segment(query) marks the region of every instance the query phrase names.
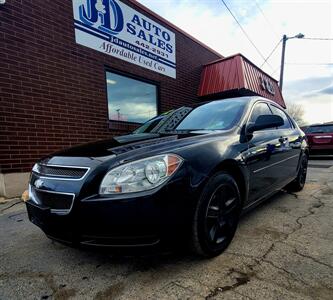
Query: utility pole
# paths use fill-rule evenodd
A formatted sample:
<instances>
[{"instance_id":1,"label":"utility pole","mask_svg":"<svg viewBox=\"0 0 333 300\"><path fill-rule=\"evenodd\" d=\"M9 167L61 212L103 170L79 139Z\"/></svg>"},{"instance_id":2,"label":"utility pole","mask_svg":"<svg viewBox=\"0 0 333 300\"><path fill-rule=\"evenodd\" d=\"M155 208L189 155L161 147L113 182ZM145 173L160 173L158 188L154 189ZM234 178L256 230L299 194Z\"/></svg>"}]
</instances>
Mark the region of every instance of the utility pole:
<instances>
[{"instance_id":1,"label":"utility pole","mask_svg":"<svg viewBox=\"0 0 333 300\"><path fill-rule=\"evenodd\" d=\"M283 83L284 69L285 51L286 45L286 41L290 39L296 38L300 39L304 38L304 34L300 33L292 37L288 37L285 35L283 35L282 42L282 51L281 62L280 77L279 86L281 91L282 91Z\"/></svg>"},{"instance_id":2,"label":"utility pole","mask_svg":"<svg viewBox=\"0 0 333 300\"><path fill-rule=\"evenodd\" d=\"M282 50L281 63L280 78L279 85L281 92L282 90L283 84L284 68L285 52L286 43L287 39L288 39L286 35L283 35L282 42Z\"/></svg>"}]
</instances>

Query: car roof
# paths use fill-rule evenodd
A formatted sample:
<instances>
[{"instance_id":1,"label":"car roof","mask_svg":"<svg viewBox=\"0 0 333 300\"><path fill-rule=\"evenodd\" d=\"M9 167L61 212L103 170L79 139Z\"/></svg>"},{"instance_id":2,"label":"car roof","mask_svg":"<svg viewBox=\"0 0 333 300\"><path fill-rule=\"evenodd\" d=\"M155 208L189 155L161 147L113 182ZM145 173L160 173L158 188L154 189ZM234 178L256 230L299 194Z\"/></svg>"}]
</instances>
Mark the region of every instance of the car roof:
<instances>
[{"instance_id":1,"label":"car roof","mask_svg":"<svg viewBox=\"0 0 333 300\"><path fill-rule=\"evenodd\" d=\"M278 106L280 109L285 110L283 107L276 102L272 100L265 98L261 96L243 96L239 97L225 98L221 99L213 100L202 103L203 104L211 102L228 100L235 99L241 99L248 102L249 105L251 105L258 101L264 101L274 105Z\"/></svg>"},{"instance_id":2,"label":"car roof","mask_svg":"<svg viewBox=\"0 0 333 300\"><path fill-rule=\"evenodd\" d=\"M270 104L275 105L281 109L285 111L285 108L284 108L276 102L269 99L265 98L261 96L241 96L239 97L234 97L224 98L212 100L208 100L194 103L194 104L184 106L177 108L179 109L183 107L188 107L193 109L203 105L208 104L214 102L222 102L226 100L234 100L232 99L242 100L247 102L247 105L245 106L249 107L252 106L255 102L260 101L264 101ZM177 109L167 112L173 112L177 110Z\"/></svg>"},{"instance_id":3,"label":"car roof","mask_svg":"<svg viewBox=\"0 0 333 300\"><path fill-rule=\"evenodd\" d=\"M249 100L253 103L259 100L265 101L278 107L283 110L285 110L285 108L284 108L278 103L274 101L267 98L262 97L258 96L253 96L249 97L246 98L250 98Z\"/></svg>"}]
</instances>

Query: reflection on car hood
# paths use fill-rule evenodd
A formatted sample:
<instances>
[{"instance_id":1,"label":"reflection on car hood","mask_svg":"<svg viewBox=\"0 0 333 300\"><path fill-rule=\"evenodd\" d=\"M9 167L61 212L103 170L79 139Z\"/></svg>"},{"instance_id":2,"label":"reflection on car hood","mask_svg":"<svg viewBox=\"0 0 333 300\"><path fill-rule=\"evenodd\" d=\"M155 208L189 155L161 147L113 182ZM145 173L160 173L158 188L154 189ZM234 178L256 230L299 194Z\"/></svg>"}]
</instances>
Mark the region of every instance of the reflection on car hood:
<instances>
[{"instance_id":1,"label":"reflection on car hood","mask_svg":"<svg viewBox=\"0 0 333 300\"><path fill-rule=\"evenodd\" d=\"M117 153L123 153L127 151L121 150L122 148L126 149L127 145L135 145L139 143L147 143L151 142L156 143L155 140L159 140L160 134L141 133L143 134L133 134L115 137L110 139L102 140L73 147L54 153L53 156L76 157L103 157L112 155L117 154L112 150L115 149ZM173 139L178 138L172 136L169 138ZM128 152L130 149L128 147Z\"/></svg>"},{"instance_id":2,"label":"reflection on car hood","mask_svg":"<svg viewBox=\"0 0 333 300\"><path fill-rule=\"evenodd\" d=\"M156 138L145 140L135 140L138 141L133 143L129 142L125 142L125 145L120 146L108 149L108 150L117 155L118 154L126 153L126 152L154 145L169 142L178 139L178 135L170 135L172 136ZM120 140L124 141L124 136L122 137L116 137L115 140Z\"/></svg>"},{"instance_id":3,"label":"reflection on car hood","mask_svg":"<svg viewBox=\"0 0 333 300\"><path fill-rule=\"evenodd\" d=\"M111 139L104 140L86 144L66 149L55 153L42 160L42 163L49 164L74 165L72 166L81 165L90 166L99 165L100 163L121 155L123 159L127 159L130 157L140 156L161 151L175 151L173 149L202 142L202 140L216 135L211 132L193 132L190 132L178 134L174 133L166 134L144 133L140 134L133 134L115 137Z\"/></svg>"},{"instance_id":4,"label":"reflection on car hood","mask_svg":"<svg viewBox=\"0 0 333 300\"><path fill-rule=\"evenodd\" d=\"M51 156L66 157L83 157L98 158L121 154L142 148L149 147L153 145L164 144L169 143L172 141L192 136L202 135L204 133L190 133L177 135L177 134L164 135L153 133L143 133L139 134L132 134L114 137L114 138L81 145L70 148L55 153Z\"/></svg>"}]
</instances>

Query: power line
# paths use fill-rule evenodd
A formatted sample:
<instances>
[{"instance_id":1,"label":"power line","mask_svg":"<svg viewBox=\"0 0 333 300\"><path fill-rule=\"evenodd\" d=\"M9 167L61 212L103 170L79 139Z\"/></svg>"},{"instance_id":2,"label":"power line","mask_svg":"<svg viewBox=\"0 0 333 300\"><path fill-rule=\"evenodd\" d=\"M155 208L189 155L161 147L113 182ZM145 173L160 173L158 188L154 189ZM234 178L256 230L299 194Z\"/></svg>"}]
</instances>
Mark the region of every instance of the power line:
<instances>
[{"instance_id":1,"label":"power line","mask_svg":"<svg viewBox=\"0 0 333 300\"><path fill-rule=\"evenodd\" d=\"M283 40L281 39L273 49L266 59L265 60L260 67L261 68L264 64L265 66L265 64L271 56L275 51L281 42Z\"/></svg>"},{"instance_id":2,"label":"power line","mask_svg":"<svg viewBox=\"0 0 333 300\"><path fill-rule=\"evenodd\" d=\"M309 37L311 38L307 37L305 37L301 39L311 40L315 40L326 41L329 40L327 41L332 40L333 40L333 38L321 38Z\"/></svg>"},{"instance_id":3,"label":"power line","mask_svg":"<svg viewBox=\"0 0 333 300\"><path fill-rule=\"evenodd\" d=\"M285 63L288 65L333 65L333 63L300 63L294 62L296 63L290 62Z\"/></svg>"},{"instance_id":4,"label":"power line","mask_svg":"<svg viewBox=\"0 0 333 300\"><path fill-rule=\"evenodd\" d=\"M276 37L280 37L279 36L272 25L269 20L266 16L264 12L261 8L258 2L256 0L254 1L256 6L262 15L266 22L271 28L273 32L276 36Z\"/></svg>"},{"instance_id":5,"label":"power line","mask_svg":"<svg viewBox=\"0 0 333 300\"><path fill-rule=\"evenodd\" d=\"M244 34L249 41L256 50L258 54L262 57L263 60L265 60L265 58L264 56L257 47L251 39L245 30L235 16L227 5L224 0L221 0L224 5L231 15L236 22L237 23ZM273 69L271 65L268 62L267 64L271 67L269 68Z\"/></svg>"}]
</instances>

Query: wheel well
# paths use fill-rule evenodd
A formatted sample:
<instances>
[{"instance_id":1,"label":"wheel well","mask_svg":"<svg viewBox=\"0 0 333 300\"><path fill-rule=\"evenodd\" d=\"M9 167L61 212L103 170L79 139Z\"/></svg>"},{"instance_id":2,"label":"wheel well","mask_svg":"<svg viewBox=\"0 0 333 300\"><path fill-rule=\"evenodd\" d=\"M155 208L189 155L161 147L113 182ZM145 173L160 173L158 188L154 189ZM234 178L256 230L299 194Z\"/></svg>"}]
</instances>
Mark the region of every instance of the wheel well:
<instances>
[{"instance_id":1,"label":"wheel well","mask_svg":"<svg viewBox=\"0 0 333 300\"><path fill-rule=\"evenodd\" d=\"M216 167L214 169L211 175L215 173L220 171L224 171L231 175L235 180L237 182L240 193L241 194L242 202L243 203L245 202L247 195L247 186L246 184L244 175L239 166L237 162L233 160L225 160Z\"/></svg>"}]
</instances>

